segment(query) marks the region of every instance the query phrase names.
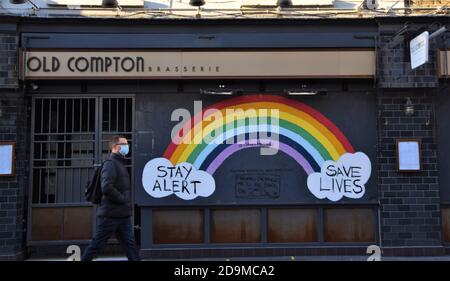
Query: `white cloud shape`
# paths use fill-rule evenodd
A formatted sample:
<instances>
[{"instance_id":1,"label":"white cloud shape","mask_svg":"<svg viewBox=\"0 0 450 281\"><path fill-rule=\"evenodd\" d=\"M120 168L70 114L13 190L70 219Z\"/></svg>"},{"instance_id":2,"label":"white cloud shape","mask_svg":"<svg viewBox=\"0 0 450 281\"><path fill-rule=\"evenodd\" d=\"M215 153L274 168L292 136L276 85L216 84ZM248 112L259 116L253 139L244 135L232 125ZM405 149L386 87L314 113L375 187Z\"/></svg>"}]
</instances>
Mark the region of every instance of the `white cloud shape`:
<instances>
[{"instance_id":1,"label":"white cloud shape","mask_svg":"<svg viewBox=\"0 0 450 281\"><path fill-rule=\"evenodd\" d=\"M322 199L327 198L332 201L337 201L345 197L356 199L361 198L365 193L365 185L371 174L371 162L367 155L361 152L354 153L345 153L336 162L329 160L324 162L321 168L321 172L316 172L309 175L307 179L307 184L308 188L317 198Z\"/></svg>"},{"instance_id":2,"label":"white cloud shape","mask_svg":"<svg viewBox=\"0 0 450 281\"><path fill-rule=\"evenodd\" d=\"M213 177L208 173L202 170L198 170L191 164L186 162L180 163L174 166L168 159L160 157L150 160L145 166L143 171L142 180L143 186L146 192L151 196L157 198L162 198L174 194L178 197L185 200L193 200L199 196L204 197L210 196L215 190L215 182Z\"/></svg>"}]
</instances>

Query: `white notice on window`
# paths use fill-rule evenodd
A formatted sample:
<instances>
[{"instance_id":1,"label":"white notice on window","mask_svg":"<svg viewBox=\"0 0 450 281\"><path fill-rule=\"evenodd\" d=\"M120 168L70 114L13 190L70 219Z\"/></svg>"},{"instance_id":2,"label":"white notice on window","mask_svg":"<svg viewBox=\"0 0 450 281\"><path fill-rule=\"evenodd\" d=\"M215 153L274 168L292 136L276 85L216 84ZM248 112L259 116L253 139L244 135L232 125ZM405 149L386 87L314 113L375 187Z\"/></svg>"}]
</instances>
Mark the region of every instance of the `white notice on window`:
<instances>
[{"instance_id":1,"label":"white notice on window","mask_svg":"<svg viewBox=\"0 0 450 281\"><path fill-rule=\"evenodd\" d=\"M420 170L420 166L419 143L417 142L408 142L404 141L406 142L399 142L398 145L398 152L399 170Z\"/></svg>"},{"instance_id":2,"label":"white notice on window","mask_svg":"<svg viewBox=\"0 0 450 281\"><path fill-rule=\"evenodd\" d=\"M13 158L12 160L13 154L13 145L7 144L9 145L0 145L0 175L8 175L12 174L12 164Z\"/></svg>"}]
</instances>

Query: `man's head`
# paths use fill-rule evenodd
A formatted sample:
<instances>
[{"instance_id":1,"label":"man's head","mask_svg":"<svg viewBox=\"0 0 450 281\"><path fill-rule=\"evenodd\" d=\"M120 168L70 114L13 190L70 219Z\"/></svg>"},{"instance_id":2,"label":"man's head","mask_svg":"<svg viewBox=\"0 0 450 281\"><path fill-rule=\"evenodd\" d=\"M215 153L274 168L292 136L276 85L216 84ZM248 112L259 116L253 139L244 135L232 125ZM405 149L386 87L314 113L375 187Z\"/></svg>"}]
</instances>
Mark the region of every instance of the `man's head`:
<instances>
[{"instance_id":1,"label":"man's head","mask_svg":"<svg viewBox=\"0 0 450 281\"><path fill-rule=\"evenodd\" d=\"M128 141L127 140L124 136L116 135L110 139L109 145L109 149L110 147L112 153L118 153L122 155L123 156L127 155L129 151Z\"/></svg>"}]
</instances>

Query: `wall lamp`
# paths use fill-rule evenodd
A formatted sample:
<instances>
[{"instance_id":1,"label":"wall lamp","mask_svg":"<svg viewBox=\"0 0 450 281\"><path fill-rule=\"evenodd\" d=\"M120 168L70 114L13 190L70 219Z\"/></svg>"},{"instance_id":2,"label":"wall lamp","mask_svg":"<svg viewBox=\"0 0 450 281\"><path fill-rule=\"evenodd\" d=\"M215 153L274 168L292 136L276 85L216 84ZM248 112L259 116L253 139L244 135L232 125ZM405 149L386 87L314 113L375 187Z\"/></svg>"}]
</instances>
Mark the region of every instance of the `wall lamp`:
<instances>
[{"instance_id":1,"label":"wall lamp","mask_svg":"<svg viewBox=\"0 0 450 281\"><path fill-rule=\"evenodd\" d=\"M118 6L118 2L115 0L102 0L102 7L105 8L114 8Z\"/></svg>"},{"instance_id":2,"label":"wall lamp","mask_svg":"<svg viewBox=\"0 0 450 281\"><path fill-rule=\"evenodd\" d=\"M200 89L200 93L206 95L231 95L240 94L244 91L243 90L237 89L230 90L224 89Z\"/></svg>"},{"instance_id":3,"label":"wall lamp","mask_svg":"<svg viewBox=\"0 0 450 281\"><path fill-rule=\"evenodd\" d=\"M122 11L122 7L119 4L117 0L102 0L102 7L105 8L115 8L119 11Z\"/></svg>"},{"instance_id":4,"label":"wall lamp","mask_svg":"<svg viewBox=\"0 0 450 281\"><path fill-rule=\"evenodd\" d=\"M277 1L276 5L281 8L285 8L289 7L293 5L291 0L277 0Z\"/></svg>"},{"instance_id":5,"label":"wall lamp","mask_svg":"<svg viewBox=\"0 0 450 281\"><path fill-rule=\"evenodd\" d=\"M232 95L237 94L239 95L243 93L243 90L241 89L234 89L226 88L225 84L220 84L219 83L218 88L202 89L200 89L200 93L202 94L209 95Z\"/></svg>"},{"instance_id":6,"label":"wall lamp","mask_svg":"<svg viewBox=\"0 0 450 281\"><path fill-rule=\"evenodd\" d=\"M190 6L197 7L197 14L194 16L197 18L201 18L201 16L200 12L201 6L205 5L205 1L203 0L190 0L189 3Z\"/></svg>"},{"instance_id":7,"label":"wall lamp","mask_svg":"<svg viewBox=\"0 0 450 281\"><path fill-rule=\"evenodd\" d=\"M205 1L203 0L190 0L189 3L190 6L199 7L205 5Z\"/></svg>"},{"instance_id":8,"label":"wall lamp","mask_svg":"<svg viewBox=\"0 0 450 281\"><path fill-rule=\"evenodd\" d=\"M318 94L318 92L316 91L286 91L287 94L293 96L313 96Z\"/></svg>"},{"instance_id":9,"label":"wall lamp","mask_svg":"<svg viewBox=\"0 0 450 281\"><path fill-rule=\"evenodd\" d=\"M406 100L406 102L404 110L406 116L412 116L414 113L414 106L412 102L410 97L407 97Z\"/></svg>"},{"instance_id":10,"label":"wall lamp","mask_svg":"<svg viewBox=\"0 0 450 281\"><path fill-rule=\"evenodd\" d=\"M303 90L287 89L283 91L290 96L309 96L322 95L326 95L326 90Z\"/></svg>"},{"instance_id":11,"label":"wall lamp","mask_svg":"<svg viewBox=\"0 0 450 281\"><path fill-rule=\"evenodd\" d=\"M33 82L30 82L29 85L33 91L37 91L39 89L39 85Z\"/></svg>"},{"instance_id":12,"label":"wall lamp","mask_svg":"<svg viewBox=\"0 0 450 281\"><path fill-rule=\"evenodd\" d=\"M38 9L39 7L30 0L10 0L8 1L12 4L24 4L28 2L35 8Z\"/></svg>"}]
</instances>

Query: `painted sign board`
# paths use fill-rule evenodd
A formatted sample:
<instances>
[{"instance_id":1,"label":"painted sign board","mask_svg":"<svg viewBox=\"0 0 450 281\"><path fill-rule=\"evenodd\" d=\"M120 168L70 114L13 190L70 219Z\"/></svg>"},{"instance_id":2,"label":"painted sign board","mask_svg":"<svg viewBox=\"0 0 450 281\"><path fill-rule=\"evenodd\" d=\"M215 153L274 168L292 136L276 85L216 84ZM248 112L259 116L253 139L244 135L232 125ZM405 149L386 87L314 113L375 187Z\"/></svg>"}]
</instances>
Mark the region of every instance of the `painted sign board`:
<instances>
[{"instance_id":1,"label":"painted sign board","mask_svg":"<svg viewBox=\"0 0 450 281\"><path fill-rule=\"evenodd\" d=\"M410 41L410 51L411 65L411 69L414 69L428 62L429 56L429 32L425 31Z\"/></svg>"},{"instance_id":2,"label":"painted sign board","mask_svg":"<svg viewBox=\"0 0 450 281\"><path fill-rule=\"evenodd\" d=\"M181 118L177 114L173 120L179 120L171 135L171 141L161 156L148 160L142 173L142 184L146 194L154 198L162 198L174 195L180 199L190 201L214 196L217 189L216 177L220 174L223 166L232 158L240 159L240 166L250 162L245 151L259 152L259 159L269 162L281 156L290 158L289 162L296 165L298 171L295 175L304 183L294 188L307 190L315 199L335 202L347 198L353 201L362 198L366 193L366 185L372 175L372 166L368 155L361 151L356 151L349 139L333 122L315 108L296 100L280 96L265 94L261 95L238 96L213 104L206 108L197 112L194 116L188 115ZM230 189L234 190L236 199L264 200L279 199L283 185L287 184L280 175L268 170L264 173L259 173L250 170L243 172L237 170L233 177L234 182L226 182ZM287 164L286 160L282 160L277 165L281 168Z\"/></svg>"},{"instance_id":3,"label":"painted sign board","mask_svg":"<svg viewBox=\"0 0 450 281\"><path fill-rule=\"evenodd\" d=\"M292 51L278 50L256 51L252 50L238 51L127 51L89 51L85 50L75 51L54 50L50 51L34 50L22 52L22 64L21 79L27 79L168 79L178 79L182 78L199 79L223 77L252 78L282 78L311 77L370 78L374 76L375 70L375 56L373 50L363 49L361 50L296 50Z\"/></svg>"}]
</instances>

